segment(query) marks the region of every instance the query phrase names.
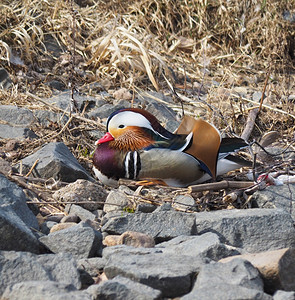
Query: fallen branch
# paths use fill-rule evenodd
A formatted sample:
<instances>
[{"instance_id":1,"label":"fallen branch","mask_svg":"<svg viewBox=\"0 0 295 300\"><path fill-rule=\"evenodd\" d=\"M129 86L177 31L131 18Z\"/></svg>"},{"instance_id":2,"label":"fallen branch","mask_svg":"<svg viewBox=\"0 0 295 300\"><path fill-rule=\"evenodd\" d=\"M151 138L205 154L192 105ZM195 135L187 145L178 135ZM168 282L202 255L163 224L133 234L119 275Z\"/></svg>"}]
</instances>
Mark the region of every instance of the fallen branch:
<instances>
[{"instance_id":1,"label":"fallen branch","mask_svg":"<svg viewBox=\"0 0 295 300\"><path fill-rule=\"evenodd\" d=\"M224 181L211 183L194 185L188 187L188 191L189 193L206 191L211 190L217 190L229 188L240 189L248 188L255 185L256 184L255 182L247 181L230 181L222 180Z\"/></svg>"}]
</instances>

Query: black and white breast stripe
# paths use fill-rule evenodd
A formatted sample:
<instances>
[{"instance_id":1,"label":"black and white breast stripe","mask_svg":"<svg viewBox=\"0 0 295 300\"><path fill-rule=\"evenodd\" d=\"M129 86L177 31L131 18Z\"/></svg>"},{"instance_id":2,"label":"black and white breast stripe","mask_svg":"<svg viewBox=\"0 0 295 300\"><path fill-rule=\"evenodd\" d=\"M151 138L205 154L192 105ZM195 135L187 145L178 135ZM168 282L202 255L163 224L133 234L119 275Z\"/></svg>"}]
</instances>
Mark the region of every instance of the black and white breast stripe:
<instances>
[{"instance_id":1,"label":"black and white breast stripe","mask_svg":"<svg viewBox=\"0 0 295 300\"><path fill-rule=\"evenodd\" d=\"M138 175L141 168L141 163L139 153L136 151L131 151L127 153L124 160L125 172L125 177L131 179L136 179Z\"/></svg>"}]
</instances>

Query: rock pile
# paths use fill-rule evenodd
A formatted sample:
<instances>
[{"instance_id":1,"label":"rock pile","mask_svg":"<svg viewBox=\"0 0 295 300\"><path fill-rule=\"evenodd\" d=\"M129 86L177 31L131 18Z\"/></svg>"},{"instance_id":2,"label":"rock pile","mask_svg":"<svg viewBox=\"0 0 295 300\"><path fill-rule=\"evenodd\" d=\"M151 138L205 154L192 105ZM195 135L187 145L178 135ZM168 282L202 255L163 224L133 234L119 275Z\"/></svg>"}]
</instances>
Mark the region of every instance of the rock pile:
<instances>
[{"instance_id":1,"label":"rock pile","mask_svg":"<svg viewBox=\"0 0 295 300\"><path fill-rule=\"evenodd\" d=\"M125 185L110 191L93 180L91 176L77 161L65 144L51 142L26 158L16 168L28 171L38 158L39 160L34 171L38 177L59 179L68 184L54 193L53 198L66 207L63 215L51 215L41 218L35 206L30 203L22 188L12 181L3 167L0 176L0 298L5 299L78 299L167 299L171 298L190 299L295 299L295 242L294 211L292 207L292 197L295 193L295 186L291 184L286 187L268 187L263 191L254 192L253 200L257 208L188 213L179 211L168 203L158 206L143 202L133 210L128 209L131 195L136 193ZM35 137L29 126L32 119L43 120L45 113L11 110L5 106L0 112L0 118L10 120L5 130L13 130L12 119L21 126L17 138ZM100 114L100 108L94 107L88 114ZM161 111L154 102L150 102L151 107ZM168 122L171 129L175 124Z\"/></svg>"}]
</instances>

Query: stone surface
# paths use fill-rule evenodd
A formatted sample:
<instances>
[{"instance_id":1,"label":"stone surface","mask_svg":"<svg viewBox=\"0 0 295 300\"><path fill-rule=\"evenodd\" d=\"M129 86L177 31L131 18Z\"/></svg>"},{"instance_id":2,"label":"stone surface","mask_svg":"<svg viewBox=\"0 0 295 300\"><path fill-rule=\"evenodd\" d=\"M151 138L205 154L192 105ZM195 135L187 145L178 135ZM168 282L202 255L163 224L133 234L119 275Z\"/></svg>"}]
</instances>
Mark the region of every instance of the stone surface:
<instances>
[{"instance_id":1,"label":"stone surface","mask_svg":"<svg viewBox=\"0 0 295 300\"><path fill-rule=\"evenodd\" d=\"M120 243L118 244L123 244L128 246L139 247L147 247L145 248L153 247L155 246L155 242L153 238L149 235L138 232L130 231L125 231L120 237L118 242Z\"/></svg>"},{"instance_id":2,"label":"stone surface","mask_svg":"<svg viewBox=\"0 0 295 300\"><path fill-rule=\"evenodd\" d=\"M69 222L74 223L78 223L82 220L75 214L68 214L70 215L65 215L61 220L60 222L63 223L67 223Z\"/></svg>"},{"instance_id":3,"label":"stone surface","mask_svg":"<svg viewBox=\"0 0 295 300\"><path fill-rule=\"evenodd\" d=\"M38 137L31 129L24 127L17 127L5 124L0 124L0 138L7 139L13 138L15 139L38 138Z\"/></svg>"},{"instance_id":4,"label":"stone surface","mask_svg":"<svg viewBox=\"0 0 295 300\"><path fill-rule=\"evenodd\" d=\"M189 292L191 288L194 276L198 273L201 265L209 262L208 259L202 259L197 257L193 258L184 254L180 255L173 254L167 255L150 250L151 248L146 248L146 254L139 248L135 248L138 254L133 253L125 250L132 248L132 247L125 246L125 248L120 248L124 251L114 251L110 254L106 255L107 261L104 271L106 275L109 279L119 275L126 277L149 286L162 292L163 297L179 297Z\"/></svg>"},{"instance_id":5,"label":"stone surface","mask_svg":"<svg viewBox=\"0 0 295 300\"><path fill-rule=\"evenodd\" d=\"M78 180L60 189L53 194L53 199L63 202L88 202L86 203L80 203L79 205L84 208L88 210L92 211L103 208L103 206L107 196L105 189L101 186L95 183L82 179L78 179Z\"/></svg>"},{"instance_id":6,"label":"stone surface","mask_svg":"<svg viewBox=\"0 0 295 300\"><path fill-rule=\"evenodd\" d=\"M142 104L146 104L145 110L146 109L147 110L155 116L165 128L172 132L179 126L179 122L176 119L176 113L169 107L164 104L163 104L156 100L156 99L160 99L160 101L164 101L164 102L168 103L173 101L171 97L167 96L162 93L152 92L146 93L148 92L144 92L139 95L140 103Z\"/></svg>"},{"instance_id":7,"label":"stone surface","mask_svg":"<svg viewBox=\"0 0 295 300\"><path fill-rule=\"evenodd\" d=\"M220 259L220 258L238 254L241 253L233 247L228 246L220 242L218 235L213 233L206 233L199 236L178 236L167 242L164 242L156 245L156 248L160 249L164 253L169 253L180 254L185 253L185 255L189 255L194 257L198 256L207 257L215 261Z\"/></svg>"},{"instance_id":8,"label":"stone surface","mask_svg":"<svg viewBox=\"0 0 295 300\"><path fill-rule=\"evenodd\" d=\"M70 104L71 94L68 90L67 92L61 93L46 100L48 103L53 104L58 107L64 110L69 111L70 109ZM87 103L87 106L86 111L94 107L96 102L96 98L91 96L86 95L82 95L77 93L74 96L75 101L77 105L78 110L81 112Z\"/></svg>"},{"instance_id":9,"label":"stone surface","mask_svg":"<svg viewBox=\"0 0 295 300\"><path fill-rule=\"evenodd\" d=\"M42 178L49 178L53 177L54 179L59 180L66 182L72 182L78 179L84 179L93 180L83 167L81 166L73 155L69 150L64 143L60 142L55 143L53 142L44 146L39 150L33 154L27 157L22 160L24 173L30 169L37 159L40 159L35 168L35 172Z\"/></svg>"},{"instance_id":10,"label":"stone surface","mask_svg":"<svg viewBox=\"0 0 295 300\"><path fill-rule=\"evenodd\" d=\"M178 209L182 211L191 210L194 208L196 203L194 198L190 195L179 195L174 198L176 199L173 199L173 208Z\"/></svg>"},{"instance_id":11,"label":"stone surface","mask_svg":"<svg viewBox=\"0 0 295 300\"><path fill-rule=\"evenodd\" d=\"M50 233L52 233L62 230L72 227L78 224L74 222L68 222L66 223L58 223L52 226L50 230Z\"/></svg>"},{"instance_id":12,"label":"stone surface","mask_svg":"<svg viewBox=\"0 0 295 300\"><path fill-rule=\"evenodd\" d=\"M94 285L88 288L87 291L89 293L96 299L106 299L127 300L125 299L132 300L146 300L161 299L161 292L146 285L136 282L124 277L120 276L116 276L116 277L110 280L104 282L98 285Z\"/></svg>"},{"instance_id":13,"label":"stone surface","mask_svg":"<svg viewBox=\"0 0 295 300\"><path fill-rule=\"evenodd\" d=\"M79 259L77 262L78 271L79 270L83 270L87 272L90 276L94 277L98 276L105 266L106 262L106 259L102 257L92 257L94 258L89 258Z\"/></svg>"},{"instance_id":14,"label":"stone surface","mask_svg":"<svg viewBox=\"0 0 295 300\"><path fill-rule=\"evenodd\" d=\"M281 186L267 186L264 190L258 191L253 194L252 201L253 205L260 208L276 208L285 210L292 215L293 220L295 220L295 209L294 209L291 201L292 197L295 193L295 184L286 185L286 184Z\"/></svg>"},{"instance_id":15,"label":"stone surface","mask_svg":"<svg viewBox=\"0 0 295 300\"><path fill-rule=\"evenodd\" d=\"M74 204L67 204L65 208L65 212L69 214L73 214L78 216L80 219L84 221L88 219L94 221L96 218L95 214L94 214L88 210L78 205Z\"/></svg>"},{"instance_id":16,"label":"stone surface","mask_svg":"<svg viewBox=\"0 0 295 300\"><path fill-rule=\"evenodd\" d=\"M295 291L288 292L280 290L278 290L273 296L273 300L294 300L295 298Z\"/></svg>"},{"instance_id":17,"label":"stone surface","mask_svg":"<svg viewBox=\"0 0 295 300\"><path fill-rule=\"evenodd\" d=\"M114 211L123 210L123 208L127 207L129 203L128 197L122 192L112 190L108 195L105 201L105 203L103 207L103 211L106 213L108 213Z\"/></svg>"},{"instance_id":18,"label":"stone surface","mask_svg":"<svg viewBox=\"0 0 295 300\"><path fill-rule=\"evenodd\" d=\"M12 80L10 78L9 74L5 68L0 68L0 88L3 89L9 89L12 85Z\"/></svg>"},{"instance_id":19,"label":"stone surface","mask_svg":"<svg viewBox=\"0 0 295 300\"><path fill-rule=\"evenodd\" d=\"M221 242L237 247L242 248L249 252L258 252L278 249L286 247L295 247L295 230L293 226L293 221L290 214L282 210L276 209L247 209L245 210L223 210L217 211L196 213L196 230L197 234L212 232L216 233L220 236Z\"/></svg>"},{"instance_id":20,"label":"stone surface","mask_svg":"<svg viewBox=\"0 0 295 300\"><path fill-rule=\"evenodd\" d=\"M111 115L109 114L113 113L113 112L121 109L130 107L130 103L124 100L120 100L122 101L116 101L114 104L108 103L96 105L96 106L93 110L88 113L87 112L87 117L96 119L97 118L104 119L102 118L107 118Z\"/></svg>"},{"instance_id":21,"label":"stone surface","mask_svg":"<svg viewBox=\"0 0 295 300\"><path fill-rule=\"evenodd\" d=\"M51 254L37 255L30 253L24 252L4 251L0 251L0 276L1 280L0 291L1 296L6 287L24 281L47 280L55 281L61 283L72 286L78 289L81 287L80 276L77 270L75 261L70 254L59 254L55 255Z\"/></svg>"},{"instance_id":22,"label":"stone surface","mask_svg":"<svg viewBox=\"0 0 295 300\"><path fill-rule=\"evenodd\" d=\"M190 235L195 233L195 218L193 214L188 214L179 212L169 211L157 211L157 210L152 213L136 213L128 214L124 216L115 217L107 221L102 228L102 231L105 231L110 234L121 234L127 231L135 231L144 233L148 234L154 238L156 242L161 242L175 237L179 235Z\"/></svg>"},{"instance_id":23,"label":"stone surface","mask_svg":"<svg viewBox=\"0 0 295 300\"><path fill-rule=\"evenodd\" d=\"M57 113L52 111L40 110L34 110L33 113L39 124L44 127L49 127L53 125L54 124L63 125L61 126L65 125L68 120L68 116L62 113Z\"/></svg>"},{"instance_id":24,"label":"stone surface","mask_svg":"<svg viewBox=\"0 0 295 300\"><path fill-rule=\"evenodd\" d=\"M38 230L39 228L37 220L33 213L28 207L26 203L27 199L22 189L15 184L9 181L4 175L0 174L0 250L29 251L35 253L39 253L39 242L31 230L31 228Z\"/></svg>"},{"instance_id":25,"label":"stone surface","mask_svg":"<svg viewBox=\"0 0 295 300\"><path fill-rule=\"evenodd\" d=\"M82 222L69 228L58 231L51 233L47 236L40 237L38 240L54 253L70 253L76 258L86 258L100 255L102 248L102 237L100 232L96 231L87 224Z\"/></svg>"},{"instance_id":26,"label":"stone surface","mask_svg":"<svg viewBox=\"0 0 295 300\"><path fill-rule=\"evenodd\" d=\"M194 286L194 289L208 288L208 290L216 285L221 284L229 284L242 286L246 288L258 290L263 291L263 282L257 269L248 261L244 259L240 258L236 258L226 263L215 263L202 266L197 278L197 280Z\"/></svg>"},{"instance_id":27,"label":"stone surface","mask_svg":"<svg viewBox=\"0 0 295 300\"><path fill-rule=\"evenodd\" d=\"M120 242L119 244L120 237L122 236L118 235L108 235L104 238L103 243L106 246L113 246L121 244Z\"/></svg>"},{"instance_id":28,"label":"stone surface","mask_svg":"<svg viewBox=\"0 0 295 300\"><path fill-rule=\"evenodd\" d=\"M207 287L199 289L194 289L188 294L179 299L183 300L240 300L272 300L271 296L264 293L264 292L252 289L246 288L241 286L222 283L224 284L219 284L214 286L209 289Z\"/></svg>"},{"instance_id":29,"label":"stone surface","mask_svg":"<svg viewBox=\"0 0 295 300\"><path fill-rule=\"evenodd\" d=\"M16 300L50 300L54 299L59 300L90 300L92 299L90 295L82 291L78 291L73 287L66 284L48 280L46 281L27 281L14 284L7 287L3 295L3 299Z\"/></svg>"},{"instance_id":30,"label":"stone surface","mask_svg":"<svg viewBox=\"0 0 295 300\"><path fill-rule=\"evenodd\" d=\"M228 262L236 257L240 257L249 261L254 266L258 269L264 281L265 292L272 294L277 290L285 290L290 291L295 290L295 249L284 248L285 249L256 253L230 257L221 260L221 262Z\"/></svg>"},{"instance_id":31,"label":"stone surface","mask_svg":"<svg viewBox=\"0 0 295 300\"><path fill-rule=\"evenodd\" d=\"M43 222L40 226L40 230L43 234L47 234L46 235L50 233L51 229L56 225L58 224L58 223L51 221L47 221Z\"/></svg>"},{"instance_id":32,"label":"stone surface","mask_svg":"<svg viewBox=\"0 0 295 300\"><path fill-rule=\"evenodd\" d=\"M0 116L0 120L5 121L7 124L12 126L15 125L22 127L30 127L34 121L34 116L31 110L24 108L11 105L1 105Z\"/></svg>"}]
</instances>

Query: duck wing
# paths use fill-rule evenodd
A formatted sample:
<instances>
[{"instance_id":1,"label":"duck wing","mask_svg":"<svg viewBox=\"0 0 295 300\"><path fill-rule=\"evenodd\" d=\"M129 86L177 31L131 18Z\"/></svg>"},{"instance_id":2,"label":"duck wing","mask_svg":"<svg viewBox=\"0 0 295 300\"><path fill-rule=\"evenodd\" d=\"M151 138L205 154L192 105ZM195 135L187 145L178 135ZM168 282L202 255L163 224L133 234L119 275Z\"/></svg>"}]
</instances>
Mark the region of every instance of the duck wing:
<instances>
[{"instance_id":1,"label":"duck wing","mask_svg":"<svg viewBox=\"0 0 295 300\"><path fill-rule=\"evenodd\" d=\"M192 140L188 147L184 151L186 153L191 155L200 161L202 167L214 178L216 177L216 169L219 149L221 142L221 136L219 131L212 125L202 119L195 119L189 116L185 116L182 121L179 127L175 133L178 134L187 134L192 133Z\"/></svg>"}]
</instances>

